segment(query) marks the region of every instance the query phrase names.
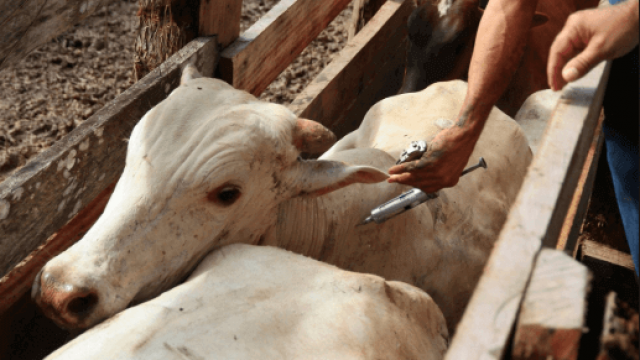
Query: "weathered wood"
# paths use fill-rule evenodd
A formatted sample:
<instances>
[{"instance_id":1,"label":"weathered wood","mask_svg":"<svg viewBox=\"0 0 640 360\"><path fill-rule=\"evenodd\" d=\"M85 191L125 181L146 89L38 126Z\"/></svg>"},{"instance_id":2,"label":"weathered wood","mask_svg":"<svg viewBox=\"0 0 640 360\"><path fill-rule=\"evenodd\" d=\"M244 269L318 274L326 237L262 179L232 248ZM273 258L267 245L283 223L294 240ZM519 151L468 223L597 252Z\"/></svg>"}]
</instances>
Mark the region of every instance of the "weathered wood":
<instances>
[{"instance_id":1,"label":"weathered wood","mask_svg":"<svg viewBox=\"0 0 640 360\"><path fill-rule=\"evenodd\" d=\"M278 4L221 53L220 68L221 77L236 88L245 90L255 95L259 95L302 51L348 4L351 0L281 0Z\"/></svg>"},{"instance_id":2,"label":"weathered wood","mask_svg":"<svg viewBox=\"0 0 640 360\"><path fill-rule=\"evenodd\" d=\"M593 141L590 147L576 188L566 217L561 230L560 235L556 243L556 249L565 251L567 254L572 255L577 244L577 239L586 215L589 201L593 188L597 171L602 145L604 141L604 135L602 132L602 124L604 120L604 113L601 111Z\"/></svg>"},{"instance_id":3,"label":"weathered wood","mask_svg":"<svg viewBox=\"0 0 640 360\"><path fill-rule=\"evenodd\" d=\"M199 25L198 36L217 36L219 47L225 48L238 38L240 31L240 21L242 6L242 0L200 0L199 15L198 21Z\"/></svg>"},{"instance_id":4,"label":"weathered wood","mask_svg":"<svg viewBox=\"0 0 640 360\"><path fill-rule=\"evenodd\" d=\"M548 249L543 249L537 258L533 272L520 309L518 324L516 328L512 356L513 360L553 359L562 360L577 360L580 341L585 325L585 316L587 309L587 300L590 278L589 269L561 251Z\"/></svg>"},{"instance_id":5,"label":"weathered wood","mask_svg":"<svg viewBox=\"0 0 640 360\"><path fill-rule=\"evenodd\" d=\"M412 1L408 0L403 1L389 0L378 12L358 35L349 41L340 53L296 98L289 107L300 116L318 121L331 128L339 137L358 127L367 110L376 102L385 97L395 94L402 83L406 53L406 22L413 9Z\"/></svg>"},{"instance_id":6,"label":"weathered wood","mask_svg":"<svg viewBox=\"0 0 640 360\"><path fill-rule=\"evenodd\" d=\"M12 0L8 1L0 1L0 71L18 62L34 50L83 20L106 4L106 0L87 1L83 0Z\"/></svg>"},{"instance_id":7,"label":"weathered wood","mask_svg":"<svg viewBox=\"0 0 640 360\"><path fill-rule=\"evenodd\" d=\"M581 249L580 254L580 260L584 261L588 258L604 261L634 271L635 267L631 255L609 247L594 241L586 239L580 242Z\"/></svg>"},{"instance_id":8,"label":"weathered wood","mask_svg":"<svg viewBox=\"0 0 640 360\"><path fill-rule=\"evenodd\" d=\"M123 168L126 151L126 140L134 126L147 111L166 97L169 92L179 84L182 66L193 60L203 74L211 77L217 58L217 46L215 38L199 38L191 42L159 67L108 104L85 122L47 150L33 158L29 163L0 184L0 275L4 275L65 224L87 204L118 178Z\"/></svg>"},{"instance_id":9,"label":"weathered wood","mask_svg":"<svg viewBox=\"0 0 640 360\"><path fill-rule=\"evenodd\" d=\"M197 36L197 28L199 0L139 0L138 19L138 32L134 46L134 73L136 82L153 70Z\"/></svg>"},{"instance_id":10,"label":"weathered wood","mask_svg":"<svg viewBox=\"0 0 640 360\"><path fill-rule=\"evenodd\" d=\"M102 213L106 205L115 186L115 181L101 193L83 209L69 222L43 243L39 246L9 272L4 277L0 278L0 315L17 302L24 293L28 292L38 272L49 260L65 250L81 238L91 227Z\"/></svg>"},{"instance_id":11,"label":"weathered wood","mask_svg":"<svg viewBox=\"0 0 640 360\"><path fill-rule=\"evenodd\" d=\"M610 65L603 63L596 67L583 78L566 87L549 123L544 137L533 160L518 196L511 209L503 229L488 261L483 274L454 336L445 359L501 359L505 350L526 285L529 279L535 258L546 238L557 239L590 144L594 135Z\"/></svg>"},{"instance_id":12,"label":"weathered wood","mask_svg":"<svg viewBox=\"0 0 640 360\"><path fill-rule=\"evenodd\" d=\"M348 30L348 40L352 39L370 20L382 6L387 0L353 0L353 10Z\"/></svg>"}]
</instances>

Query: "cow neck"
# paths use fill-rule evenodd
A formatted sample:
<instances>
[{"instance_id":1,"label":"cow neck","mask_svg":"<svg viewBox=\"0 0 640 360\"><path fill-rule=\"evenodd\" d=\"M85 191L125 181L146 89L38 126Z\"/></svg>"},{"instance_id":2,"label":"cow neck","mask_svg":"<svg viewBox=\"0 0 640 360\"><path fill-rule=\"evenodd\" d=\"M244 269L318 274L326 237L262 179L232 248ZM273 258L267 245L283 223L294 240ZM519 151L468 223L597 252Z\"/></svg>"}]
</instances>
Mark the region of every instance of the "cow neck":
<instances>
[{"instance_id":1,"label":"cow neck","mask_svg":"<svg viewBox=\"0 0 640 360\"><path fill-rule=\"evenodd\" d=\"M367 188L356 185L318 197L311 198L301 197L291 199L279 205L277 222L266 234L267 241L262 241L261 244L276 246L323 261L333 262L337 261L336 265L340 266L342 261L339 254L344 251L348 253L359 253L359 249L365 252L396 236L407 228L422 228L417 217L424 215L422 211L415 210L408 214L392 219L381 225L372 224L364 226L358 226L370 213L370 205L362 206L362 197L368 195L361 193ZM399 194L401 190L397 189L392 193L387 194L389 199Z\"/></svg>"}]
</instances>

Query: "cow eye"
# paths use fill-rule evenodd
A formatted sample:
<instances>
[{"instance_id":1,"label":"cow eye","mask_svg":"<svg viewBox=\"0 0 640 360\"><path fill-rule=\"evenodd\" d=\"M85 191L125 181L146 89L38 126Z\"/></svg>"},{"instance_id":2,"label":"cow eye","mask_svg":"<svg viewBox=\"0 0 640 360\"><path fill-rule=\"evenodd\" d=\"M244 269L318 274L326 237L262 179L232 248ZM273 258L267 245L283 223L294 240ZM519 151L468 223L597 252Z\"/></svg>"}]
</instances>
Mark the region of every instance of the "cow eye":
<instances>
[{"instance_id":1,"label":"cow eye","mask_svg":"<svg viewBox=\"0 0 640 360\"><path fill-rule=\"evenodd\" d=\"M227 185L219 188L209 193L208 199L213 202L225 206L231 205L236 202L239 198L241 194L240 190L237 186Z\"/></svg>"}]
</instances>

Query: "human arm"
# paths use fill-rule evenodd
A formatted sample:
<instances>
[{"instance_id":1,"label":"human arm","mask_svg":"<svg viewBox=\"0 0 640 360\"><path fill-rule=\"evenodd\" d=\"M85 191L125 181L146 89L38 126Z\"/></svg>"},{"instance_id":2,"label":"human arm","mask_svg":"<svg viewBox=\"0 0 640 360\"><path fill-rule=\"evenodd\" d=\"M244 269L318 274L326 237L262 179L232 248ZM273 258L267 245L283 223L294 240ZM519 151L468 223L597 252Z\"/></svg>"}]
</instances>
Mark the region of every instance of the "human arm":
<instances>
[{"instance_id":1,"label":"human arm","mask_svg":"<svg viewBox=\"0 0 640 360\"><path fill-rule=\"evenodd\" d=\"M565 25L554 41L550 50L547 71L549 86L554 90L559 90L569 82L579 79L586 74L589 70L602 61L617 58L629 52L638 44L639 34L638 28L639 20L638 0L629 0L620 4L594 9L585 10L574 13L568 19Z\"/></svg>"},{"instance_id":2,"label":"human arm","mask_svg":"<svg viewBox=\"0 0 640 360\"><path fill-rule=\"evenodd\" d=\"M538 0L491 0L488 5L480 22L475 42L475 46L469 70L467 94L455 125L438 133L430 142L427 152L418 160L392 167L388 172L392 175L388 182L397 182L417 187L426 192L434 192L442 188L456 185L463 170L468 161L490 112L508 85L521 59L529 30Z\"/></svg>"}]
</instances>

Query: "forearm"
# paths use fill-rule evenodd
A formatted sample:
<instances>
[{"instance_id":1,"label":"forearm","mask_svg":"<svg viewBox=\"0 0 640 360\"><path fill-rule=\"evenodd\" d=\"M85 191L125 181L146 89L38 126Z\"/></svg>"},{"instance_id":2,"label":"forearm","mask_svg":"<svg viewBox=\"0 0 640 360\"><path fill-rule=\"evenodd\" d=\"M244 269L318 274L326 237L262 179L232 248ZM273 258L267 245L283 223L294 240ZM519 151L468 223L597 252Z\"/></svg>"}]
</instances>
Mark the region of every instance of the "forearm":
<instances>
[{"instance_id":1,"label":"forearm","mask_svg":"<svg viewBox=\"0 0 640 360\"><path fill-rule=\"evenodd\" d=\"M520 62L525 46L529 30L538 0L493 0L489 2L480 24L476 38L474 52L469 69L467 94L458 118L458 125L468 129L476 139L481 132L488 115L508 85Z\"/></svg>"}]
</instances>

